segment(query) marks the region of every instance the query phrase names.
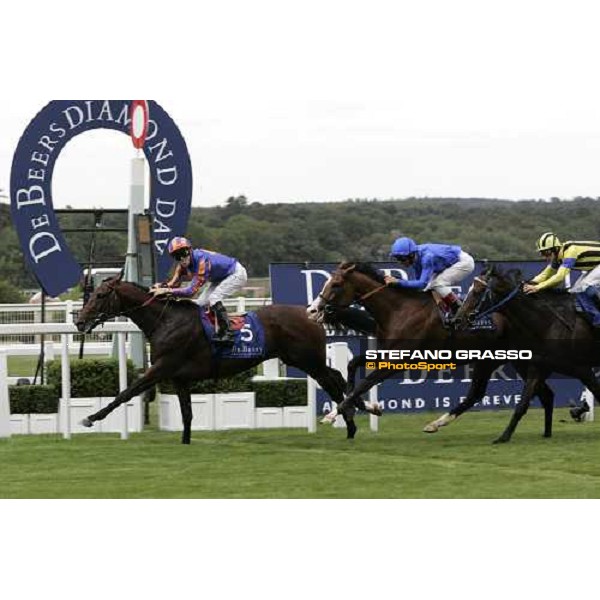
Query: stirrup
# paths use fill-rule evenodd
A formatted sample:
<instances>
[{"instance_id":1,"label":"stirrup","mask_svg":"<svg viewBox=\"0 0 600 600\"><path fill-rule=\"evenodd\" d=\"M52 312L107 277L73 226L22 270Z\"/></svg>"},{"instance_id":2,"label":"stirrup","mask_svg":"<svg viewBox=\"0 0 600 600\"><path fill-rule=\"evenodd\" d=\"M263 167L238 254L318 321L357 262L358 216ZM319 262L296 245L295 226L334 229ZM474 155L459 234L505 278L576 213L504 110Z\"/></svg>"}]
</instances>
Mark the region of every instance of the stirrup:
<instances>
[{"instance_id":1,"label":"stirrup","mask_svg":"<svg viewBox=\"0 0 600 600\"><path fill-rule=\"evenodd\" d=\"M235 335L232 330L227 330L223 335L218 333L214 335L212 339L213 343L217 344L221 344L225 345L234 344L235 340Z\"/></svg>"}]
</instances>

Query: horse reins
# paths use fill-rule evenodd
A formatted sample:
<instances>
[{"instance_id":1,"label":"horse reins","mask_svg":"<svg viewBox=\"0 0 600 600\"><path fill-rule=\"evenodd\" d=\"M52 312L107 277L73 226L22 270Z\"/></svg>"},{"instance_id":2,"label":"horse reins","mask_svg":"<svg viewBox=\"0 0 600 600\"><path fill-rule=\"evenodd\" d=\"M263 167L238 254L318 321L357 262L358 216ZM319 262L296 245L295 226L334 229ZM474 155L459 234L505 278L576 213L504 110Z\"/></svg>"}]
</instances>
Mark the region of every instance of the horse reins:
<instances>
[{"instance_id":1,"label":"horse reins","mask_svg":"<svg viewBox=\"0 0 600 600\"><path fill-rule=\"evenodd\" d=\"M360 304L368 298L389 286L386 284L382 285L377 287L364 294L354 301ZM334 298L326 298L321 292L317 295L326 303L324 304L329 304Z\"/></svg>"},{"instance_id":2,"label":"horse reins","mask_svg":"<svg viewBox=\"0 0 600 600\"><path fill-rule=\"evenodd\" d=\"M359 304L360 303L375 294L389 286L386 284L384 284L364 294L356 300Z\"/></svg>"},{"instance_id":3,"label":"horse reins","mask_svg":"<svg viewBox=\"0 0 600 600\"><path fill-rule=\"evenodd\" d=\"M153 295L141 304L132 308L122 311L110 316L105 313L99 313L97 317L94 320L92 329L106 322L110 319L123 316L128 316L139 310L148 306L156 300L158 296ZM146 337L150 337L160 322L165 311L173 298L168 297L166 302L164 302L162 311L157 319L155 325ZM114 287L111 287L111 292L115 292Z\"/></svg>"},{"instance_id":4,"label":"horse reins","mask_svg":"<svg viewBox=\"0 0 600 600\"><path fill-rule=\"evenodd\" d=\"M515 297L521 290L523 282L519 282L515 288L505 297L497 303L483 312L478 314L476 318L483 318L496 311ZM542 298L539 299L550 311L568 330L572 331L573 327L550 305ZM475 277L474 281L479 283L486 288L486 294L491 295L491 288L489 287L489 283L479 277ZM482 298L480 304L483 302L484 298Z\"/></svg>"}]
</instances>

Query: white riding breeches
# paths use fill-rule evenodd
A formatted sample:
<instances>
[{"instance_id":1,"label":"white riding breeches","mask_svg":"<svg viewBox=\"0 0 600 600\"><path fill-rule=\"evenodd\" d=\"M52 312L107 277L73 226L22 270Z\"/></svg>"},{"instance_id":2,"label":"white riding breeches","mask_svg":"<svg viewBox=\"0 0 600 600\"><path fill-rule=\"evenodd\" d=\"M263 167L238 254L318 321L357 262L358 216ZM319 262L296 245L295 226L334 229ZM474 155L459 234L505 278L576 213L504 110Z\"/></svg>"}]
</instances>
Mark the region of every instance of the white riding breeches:
<instances>
[{"instance_id":1,"label":"white riding breeches","mask_svg":"<svg viewBox=\"0 0 600 600\"><path fill-rule=\"evenodd\" d=\"M584 292L588 287L593 286L600 286L600 264L593 269L587 272L582 273L575 283L569 288L569 293L577 293Z\"/></svg>"},{"instance_id":2,"label":"white riding breeches","mask_svg":"<svg viewBox=\"0 0 600 600\"><path fill-rule=\"evenodd\" d=\"M426 287L424 291L432 290L436 291L441 297L445 297L452 292L451 286L458 284L469 275L473 272L475 264L473 258L467 253L461 250L458 261L443 271L434 276Z\"/></svg>"},{"instance_id":3,"label":"white riding breeches","mask_svg":"<svg viewBox=\"0 0 600 600\"><path fill-rule=\"evenodd\" d=\"M234 272L223 280L219 282L210 282L204 286L199 296L194 301L202 307L206 305L213 306L217 303L241 290L247 284L247 273L245 268L239 263L237 263Z\"/></svg>"}]
</instances>

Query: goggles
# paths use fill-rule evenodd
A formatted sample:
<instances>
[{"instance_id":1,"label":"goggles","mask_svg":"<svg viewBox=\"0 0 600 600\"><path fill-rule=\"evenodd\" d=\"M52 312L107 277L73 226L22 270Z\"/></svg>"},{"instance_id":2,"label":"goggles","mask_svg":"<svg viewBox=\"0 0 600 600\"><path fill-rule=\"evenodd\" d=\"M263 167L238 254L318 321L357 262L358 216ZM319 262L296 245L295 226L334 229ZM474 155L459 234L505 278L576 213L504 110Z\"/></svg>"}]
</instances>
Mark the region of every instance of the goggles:
<instances>
[{"instance_id":1,"label":"goggles","mask_svg":"<svg viewBox=\"0 0 600 600\"><path fill-rule=\"evenodd\" d=\"M186 258L190 255L190 252L188 248L184 248L176 251L172 253L172 255L173 259L179 262L180 261Z\"/></svg>"}]
</instances>

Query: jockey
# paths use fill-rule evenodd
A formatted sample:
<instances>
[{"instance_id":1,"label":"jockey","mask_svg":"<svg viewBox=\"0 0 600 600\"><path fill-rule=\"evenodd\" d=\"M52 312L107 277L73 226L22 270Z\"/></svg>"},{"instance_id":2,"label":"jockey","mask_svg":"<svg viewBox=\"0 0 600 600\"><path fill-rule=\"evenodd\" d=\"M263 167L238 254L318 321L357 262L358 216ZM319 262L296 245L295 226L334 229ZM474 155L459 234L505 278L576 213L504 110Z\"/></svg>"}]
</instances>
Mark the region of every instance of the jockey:
<instances>
[{"instance_id":1,"label":"jockey","mask_svg":"<svg viewBox=\"0 0 600 600\"><path fill-rule=\"evenodd\" d=\"M543 234L538 240L536 246L537 251L548 261L548 266L523 287L524 292L529 294L555 287L564 282L572 268L583 272L577 280L569 289L569 293L582 293L580 297L586 308L593 316L593 327L600 327L600 311L593 300L600 297L600 242L588 241L568 241L563 244L553 232Z\"/></svg>"},{"instance_id":2,"label":"jockey","mask_svg":"<svg viewBox=\"0 0 600 600\"><path fill-rule=\"evenodd\" d=\"M208 304L214 312L218 323L218 332L212 340L216 342L228 344L234 342L234 334L231 329L226 309L221 300L240 290L247 283L247 275L246 270L236 259L201 248L192 248L191 242L183 237L175 237L169 242L168 253L178 263L173 276L163 287L153 287L152 292L156 295L170 293L177 297L183 297L192 298L197 294L202 286L207 285L195 302L201 305ZM182 279L191 280L186 287L176 287Z\"/></svg>"},{"instance_id":3,"label":"jockey","mask_svg":"<svg viewBox=\"0 0 600 600\"><path fill-rule=\"evenodd\" d=\"M450 322L460 305L460 300L452 291L451 286L457 284L474 271L474 259L458 246L442 244L425 244L417 245L415 241L406 237L400 237L394 242L391 248L390 256L395 259L405 268L413 265L415 272L416 278L411 280L403 280L389 276L385 276L386 283L391 286L417 289L425 291L431 290L434 294L434 299L445 315L445 323Z\"/></svg>"}]
</instances>

